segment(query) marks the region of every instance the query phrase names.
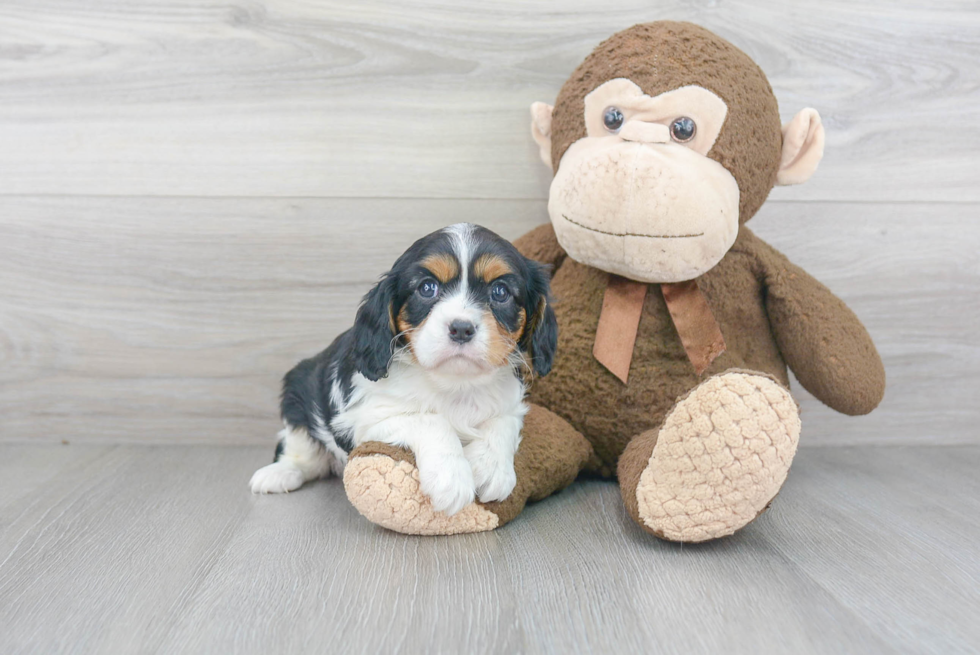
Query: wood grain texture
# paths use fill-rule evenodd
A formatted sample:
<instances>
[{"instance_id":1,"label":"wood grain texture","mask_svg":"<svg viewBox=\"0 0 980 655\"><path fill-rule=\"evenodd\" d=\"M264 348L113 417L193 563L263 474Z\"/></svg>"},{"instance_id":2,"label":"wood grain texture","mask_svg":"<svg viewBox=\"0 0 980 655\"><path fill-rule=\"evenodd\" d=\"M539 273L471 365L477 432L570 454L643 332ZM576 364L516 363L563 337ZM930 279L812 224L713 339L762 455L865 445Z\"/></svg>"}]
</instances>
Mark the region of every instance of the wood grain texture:
<instances>
[{"instance_id":1,"label":"wood grain texture","mask_svg":"<svg viewBox=\"0 0 980 655\"><path fill-rule=\"evenodd\" d=\"M657 541L629 521L614 483L581 481L562 494L529 507L517 521L496 532L447 538L405 537L370 525L347 503L339 480L322 481L289 495L257 497L244 487L252 469L268 461L263 448L33 446L0 444L0 480L33 472L45 477L52 461L62 462L62 472L31 494L32 508L5 524L0 543L0 653L344 652L521 653L657 652L674 653L966 653L980 643L980 560L976 559L979 447L802 449L787 484L768 513L734 537L703 545L682 547Z\"/></svg>"},{"instance_id":2,"label":"wood grain texture","mask_svg":"<svg viewBox=\"0 0 980 655\"><path fill-rule=\"evenodd\" d=\"M298 360L319 351L351 323L358 300L416 236L463 219L481 223L512 239L545 219L546 209L541 201L240 199L7 198L0 204L0 440L183 443L270 443L277 428L279 378ZM973 330L980 322L980 231L971 227L980 206L948 204L940 214L931 204L770 203L751 224L757 232L844 298L868 326L884 357L888 376L886 400L873 415L854 419L833 413L796 387L804 409L804 443L979 443L980 349Z\"/></svg>"},{"instance_id":3,"label":"wood grain texture","mask_svg":"<svg viewBox=\"0 0 980 655\"><path fill-rule=\"evenodd\" d=\"M266 443L278 429L279 379L296 361L320 351L352 323L358 300L418 236L461 220L485 223L511 239L538 221L538 203L466 201L423 202L343 200L45 199L2 198L0 208L0 439L94 439L104 441Z\"/></svg>"},{"instance_id":4,"label":"wood grain texture","mask_svg":"<svg viewBox=\"0 0 980 655\"><path fill-rule=\"evenodd\" d=\"M345 652L967 653L978 647L980 502L980 347L974 334L980 320L980 8L974 0L658 2L371 0L360 2L165 0L6 0L0 7L0 653ZM785 119L806 105L821 111L829 140L822 167L808 185L776 191L750 227L849 302L871 331L885 360L889 387L879 411L856 420L836 415L796 387L803 409L803 445L927 444L933 447L803 448L773 509L733 539L683 548L654 540L629 521L614 483L580 482L495 533L447 538L408 538L378 529L357 515L334 479L283 497L252 497L244 484L271 456L280 376L297 360L320 349L350 324L358 299L413 239L458 220L482 223L511 239L543 221L550 178L528 135L528 104L553 98L570 71L602 39L631 24L662 18L695 21L733 41L756 59L771 79Z\"/></svg>"},{"instance_id":5,"label":"wood grain texture","mask_svg":"<svg viewBox=\"0 0 980 655\"><path fill-rule=\"evenodd\" d=\"M552 101L574 66L603 38L634 23L660 19L692 20L714 30L748 52L769 75L786 119L807 105L821 111L828 133L827 156L815 180L798 189L776 191L775 198L864 201L885 200L980 201L980 84L980 8L971 0L783 2L779 0L727 2L622 0L613 7L589 1L509 2L394 0L350 3L289 0L240 3L158 0L133 4L116 0L6 0L0 12L0 194L47 194L502 198L545 198L551 174L540 164L529 136L529 104L536 100Z\"/></svg>"}]
</instances>

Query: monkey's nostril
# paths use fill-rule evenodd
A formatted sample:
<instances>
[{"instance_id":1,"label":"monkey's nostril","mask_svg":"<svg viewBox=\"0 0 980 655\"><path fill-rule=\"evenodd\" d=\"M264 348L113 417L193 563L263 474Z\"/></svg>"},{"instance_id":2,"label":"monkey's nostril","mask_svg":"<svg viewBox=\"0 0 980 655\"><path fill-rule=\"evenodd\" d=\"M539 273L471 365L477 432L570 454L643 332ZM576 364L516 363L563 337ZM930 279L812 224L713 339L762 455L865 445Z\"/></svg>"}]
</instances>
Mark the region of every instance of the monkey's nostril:
<instances>
[{"instance_id":1,"label":"monkey's nostril","mask_svg":"<svg viewBox=\"0 0 980 655\"><path fill-rule=\"evenodd\" d=\"M451 340L460 344L468 342L472 339L475 333L476 329L475 325L471 322L457 319L452 321L449 326L449 335Z\"/></svg>"}]
</instances>

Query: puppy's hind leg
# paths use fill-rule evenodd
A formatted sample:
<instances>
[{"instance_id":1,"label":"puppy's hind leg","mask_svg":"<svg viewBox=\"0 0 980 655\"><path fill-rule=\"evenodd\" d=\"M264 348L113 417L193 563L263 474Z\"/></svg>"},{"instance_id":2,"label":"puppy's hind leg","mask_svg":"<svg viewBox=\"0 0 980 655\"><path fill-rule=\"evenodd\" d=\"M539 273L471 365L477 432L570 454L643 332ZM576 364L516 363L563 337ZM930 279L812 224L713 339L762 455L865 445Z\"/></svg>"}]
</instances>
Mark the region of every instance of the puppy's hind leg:
<instances>
[{"instance_id":1,"label":"puppy's hind leg","mask_svg":"<svg viewBox=\"0 0 980 655\"><path fill-rule=\"evenodd\" d=\"M336 465L334 457L323 443L310 436L305 427L293 427L288 425L279 434L280 441L277 447L274 462L257 470L253 475L249 483L252 493L281 493L295 490L308 481L327 476Z\"/></svg>"}]
</instances>

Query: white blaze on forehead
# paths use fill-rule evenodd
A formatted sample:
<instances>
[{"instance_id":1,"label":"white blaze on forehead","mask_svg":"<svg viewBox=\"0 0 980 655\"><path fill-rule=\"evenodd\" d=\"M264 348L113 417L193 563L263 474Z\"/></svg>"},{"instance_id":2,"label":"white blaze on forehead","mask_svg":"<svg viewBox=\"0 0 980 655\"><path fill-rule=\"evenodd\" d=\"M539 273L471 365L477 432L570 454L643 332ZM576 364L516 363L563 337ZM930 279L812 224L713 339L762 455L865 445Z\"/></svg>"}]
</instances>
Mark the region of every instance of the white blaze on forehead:
<instances>
[{"instance_id":1,"label":"white blaze on forehead","mask_svg":"<svg viewBox=\"0 0 980 655\"><path fill-rule=\"evenodd\" d=\"M472 243L472 237L474 225L466 223L458 223L445 228L444 232L450 236L452 243L453 249L460 266L460 289L466 289L468 281L468 271L471 263Z\"/></svg>"}]
</instances>

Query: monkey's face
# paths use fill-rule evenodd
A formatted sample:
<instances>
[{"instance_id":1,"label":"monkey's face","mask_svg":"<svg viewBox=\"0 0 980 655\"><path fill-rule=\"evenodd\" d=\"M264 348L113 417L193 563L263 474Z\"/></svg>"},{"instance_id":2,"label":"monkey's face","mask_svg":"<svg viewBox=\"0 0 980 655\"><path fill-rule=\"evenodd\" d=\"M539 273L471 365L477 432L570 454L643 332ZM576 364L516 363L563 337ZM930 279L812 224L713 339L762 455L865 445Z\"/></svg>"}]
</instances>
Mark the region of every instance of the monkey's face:
<instances>
[{"instance_id":1,"label":"monkey's face","mask_svg":"<svg viewBox=\"0 0 980 655\"><path fill-rule=\"evenodd\" d=\"M706 156L720 133L728 111L725 102L715 94L699 86L685 86L650 98L632 81L620 78L603 83L585 97L584 118L587 135L570 145L562 157L550 191L549 213L561 246L577 261L642 282L676 282L693 279L715 266L735 242L739 225L739 187L733 175L722 165Z\"/></svg>"},{"instance_id":2,"label":"monkey's face","mask_svg":"<svg viewBox=\"0 0 980 655\"><path fill-rule=\"evenodd\" d=\"M661 21L637 25L612 35L587 56L562 87L554 107L540 102L531 105L531 131L545 164L556 172L549 197L549 211L559 242L574 260L642 282L656 283L685 281L703 275L720 261L736 240L739 226L754 215L775 184L796 184L806 181L815 170L823 154L824 133L818 113L807 107L780 128L778 103L762 70L742 51L704 28L688 23Z\"/></svg>"}]
</instances>

